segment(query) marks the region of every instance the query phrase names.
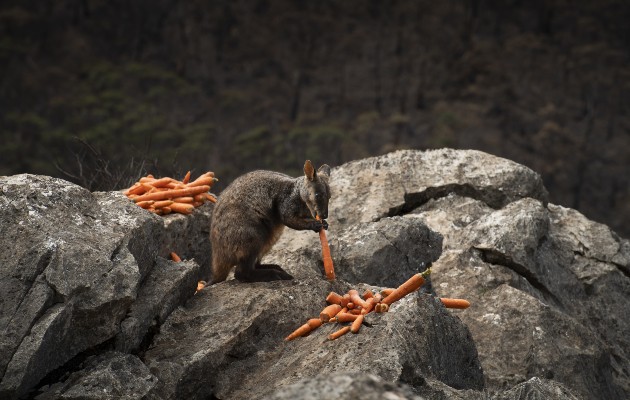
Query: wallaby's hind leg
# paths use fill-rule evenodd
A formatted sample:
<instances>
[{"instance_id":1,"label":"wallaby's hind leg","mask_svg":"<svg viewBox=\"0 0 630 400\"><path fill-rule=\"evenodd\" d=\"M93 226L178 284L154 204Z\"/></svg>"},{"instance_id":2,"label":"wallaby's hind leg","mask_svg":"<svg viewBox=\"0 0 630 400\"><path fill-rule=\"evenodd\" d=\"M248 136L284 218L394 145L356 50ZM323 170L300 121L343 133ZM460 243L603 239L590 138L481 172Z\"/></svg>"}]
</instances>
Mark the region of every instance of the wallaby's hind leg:
<instances>
[{"instance_id":1,"label":"wallaby's hind leg","mask_svg":"<svg viewBox=\"0 0 630 400\"><path fill-rule=\"evenodd\" d=\"M293 279L293 277L278 266L271 264L265 264L270 268L266 268L257 262L256 256L251 256L246 259L240 261L236 267L235 274L235 278L244 282L256 282Z\"/></svg>"},{"instance_id":2,"label":"wallaby's hind leg","mask_svg":"<svg viewBox=\"0 0 630 400\"><path fill-rule=\"evenodd\" d=\"M257 269L272 269L277 271L284 276L282 279L293 279L293 277L278 265L276 264L263 264L257 263L255 267Z\"/></svg>"}]
</instances>

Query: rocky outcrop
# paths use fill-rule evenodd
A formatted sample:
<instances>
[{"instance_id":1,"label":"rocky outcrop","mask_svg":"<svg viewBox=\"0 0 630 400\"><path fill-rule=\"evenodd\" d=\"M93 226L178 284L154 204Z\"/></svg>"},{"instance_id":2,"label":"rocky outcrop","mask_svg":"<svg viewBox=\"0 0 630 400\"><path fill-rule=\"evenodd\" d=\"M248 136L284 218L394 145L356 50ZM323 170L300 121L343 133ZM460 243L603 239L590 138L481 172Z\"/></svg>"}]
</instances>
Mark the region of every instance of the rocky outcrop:
<instances>
[{"instance_id":1,"label":"rocky outcrop","mask_svg":"<svg viewBox=\"0 0 630 400\"><path fill-rule=\"evenodd\" d=\"M562 399L594 398L623 399L630 396L629 330L630 242L573 210L548 203L539 175L520 165L481 152L445 150L402 151L342 165L332 170L329 239L338 278L334 283L324 280L321 250L315 233L288 230L263 261L280 264L296 278L292 281L244 284L231 279L193 294L195 281L208 275L209 246L207 234L212 208L206 205L190 216L158 217L141 210L118 193L90 193L61 180L28 175L0 178L0 228L8 241L0 255L0 284L2 288L0 347L2 397L36 396L41 399L91 398L107 392L119 398L310 399L341 398L514 399L537 398ZM430 284L395 304L388 314L370 314L360 332L329 342L325 337L337 327L325 325L308 336L287 343L283 338L310 317L318 316L328 292L394 286L432 263ZM467 310L446 310L435 296L468 298L473 305ZM165 259L172 250L187 261L177 264Z\"/></svg>"}]
</instances>

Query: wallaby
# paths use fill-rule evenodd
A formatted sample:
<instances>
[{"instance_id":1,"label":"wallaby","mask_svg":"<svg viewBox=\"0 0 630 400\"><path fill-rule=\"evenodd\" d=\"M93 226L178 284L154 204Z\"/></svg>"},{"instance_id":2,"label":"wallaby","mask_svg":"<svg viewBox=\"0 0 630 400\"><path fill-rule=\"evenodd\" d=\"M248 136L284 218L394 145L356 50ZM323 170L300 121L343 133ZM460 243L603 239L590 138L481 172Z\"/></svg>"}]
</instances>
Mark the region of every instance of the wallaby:
<instances>
[{"instance_id":1,"label":"wallaby","mask_svg":"<svg viewBox=\"0 0 630 400\"><path fill-rule=\"evenodd\" d=\"M250 172L234 180L220 195L213 211L210 236L212 248L212 283L224 281L232 268L236 265L235 278L247 282L280 280L294 278L279 266L274 264L261 264L261 259L272 247L280 237L285 226L298 230L312 230L318 233L322 228L327 229L328 204L330 197L329 181L330 167L324 163L316 172L311 162L307 160L304 165L304 176L293 178L284 174L262 170Z\"/></svg>"}]
</instances>

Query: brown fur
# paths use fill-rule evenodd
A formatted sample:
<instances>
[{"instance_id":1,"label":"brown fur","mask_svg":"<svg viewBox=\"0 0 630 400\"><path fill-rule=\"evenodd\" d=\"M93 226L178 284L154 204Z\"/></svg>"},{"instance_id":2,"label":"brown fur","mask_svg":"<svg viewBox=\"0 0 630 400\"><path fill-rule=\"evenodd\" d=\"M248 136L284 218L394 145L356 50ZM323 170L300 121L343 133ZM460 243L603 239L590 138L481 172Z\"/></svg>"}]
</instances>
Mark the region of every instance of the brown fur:
<instances>
[{"instance_id":1,"label":"brown fur","mask_svg":"<svg viewBox=\"0 0 630 400\"><path fill-rule=\"evenodd\" d=\"M307 160L304 167L305 176L293 178L286 175L269 171L254 171L239 177L221 193L214 209L210 235L213 254L212 260L213 284L225 280L231 269L236 265L235 278L244 281L266 281L293 278L278 266L259 264L262 257L270 250L280 237L285 226L295 229L319 231L322 226L327 227L326 222L330 193L328 182L331 168L323 164L316 173L311 163ZM315 220L316 215L320 216L322 222Z\"/></svg>"}]
</instances>

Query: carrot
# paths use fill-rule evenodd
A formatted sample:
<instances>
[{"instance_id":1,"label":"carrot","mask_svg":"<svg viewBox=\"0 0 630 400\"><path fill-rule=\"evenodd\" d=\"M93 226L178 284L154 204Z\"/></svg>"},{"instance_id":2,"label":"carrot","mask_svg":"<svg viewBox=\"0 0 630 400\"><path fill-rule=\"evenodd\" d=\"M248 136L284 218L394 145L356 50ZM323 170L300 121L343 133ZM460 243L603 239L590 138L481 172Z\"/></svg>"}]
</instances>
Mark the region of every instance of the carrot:
<instances>
[{"instance_id":1,"label":"carrot","mask_svg":"<svg viewBox=\"0 0 630 400\"><path fill-rule=\"evenodd\" d=\"M341 312L336 315L337 322L343 323L344 322L352 322L358 318L360 316L348 313L341 313Z\"/></svg>"},{"instance_id":2,"label":"carrot","mask_svg":"<svg viewBox=\"0 0 630 400\"><path fill-rule=\"evenodd\" d=\"M462 299L446 298L440 298L441 301L446 308L465 309L469 307L471 303L466 300Z\"/></svg>"},{"instance_id":3,"label":"carrot","mask_svg":"<svg viewBox=\"0 0 630 400\"><path fill-rule=\"evenodd\" d=\"M382 303L389 305L396 301L420 288L425 282L424 276L430 274L430 268L425 271L414 275L401 285L394 291L382 300Z\"/></svg>"},{"instance_id":4,"label":"carrot","mask_svg":"<svg viewBox=\"0 0 630 400\"><path fill-rule=\"evenodd\" d=\"M381 292L380 292L383 297L387 297L388 296L397 289L393 288L385 288L387 289L382 289Z\"/></svg>"},{"instance_id":5,"label":"carrot","mask_svg":"<svg viewBox=\"0 0 630 400\"><path fill-rule=\"evenodd\" d=\"M376 304L377 303L375 298L373 297L367 299L365 307L361 310L361 314L366 314L372 311L372 310Z\"/></svg>"},{"instance_id":6,"label":"carrot","mask_svg":"<svg viewBox=\"0 0 630 400\"><path fill-rule=\"evenodd\" d=\"M358 291L354 289L352 289L347 292L350 296L350 300L357 306L363 307L363 309L366 305L366 302L359 295Z\"/></svg>"},{"instance_id":7,"label":"carrot","mask_svg":"<svg viewBox=\"0 0 630 400\"><path fill-rule=\"evenodd\" d=\"M305 324L301 326L285 338L285 340L289 341L301 336L303 336L309 333L313 330L322 325L322 321L320 319L314 318L308 320Z\"/></svg>"},{"instance_id":8,"label":"carrot","mask_svg":"<svg viewBox=\"0 0 630 400\"><path fill-rule=\"evenodd\" d=\"M123 193L128 196L132 194L140 194L144 193L144 189L143 189L141 184L140 183L136 183L128 189Z\"/></svg>"},{"instance_id":9,"label":"carrot","mask_svg":"<svg viewBox=\"0 0 630 400\"><path fill-rule=\"evenodd\" d=\"M352 309L347 312L354 315L358 315L361 314L361 310L358 308L354 308L356 309Z\"/></svg>"},{"instance_id":10,"label":"carrot","mask_svg":"<svg viewBox=\"0 0 630 400\"><path fill-rule=\"evenodd\" d=\"M348 303L350 302L350 298L348 294L347 293L343 295L340 305L343 307L347 307Z\"/></svg>"},{"instance_id":11,"label":"carrot","mask_svg":"<svg viewBox=\"0 0 630 400\"><path fill-rule=\"evenodd\" d=\"M169 183L174 182L174 179L173 179L169 177L164 177L150 182L151 185L156 188L166 187Z\"/></svg>"},{"instance_id":12,"label":"carrot","mask_svg":"<svg viewBox=\"0 0 630 400\"><path fill-rule=\"evenodd\" d=\"M205 194L201 194L201 193L194 196L193 197L194 202L198 202L203 203L206 199Z\"/></svg>"},{"instance_id":13,"label":"carrot","mask_svg":"<svg viewBox=\"0 0 630 400\"><path fill-rule=\"evenodd\" d=\"M349 309L353 309L357 306L352 302L348 302L346 307Z\"/></svg>"},{"instance_id":14,"label":"carrot","mask_svg":"<svg viewBox=\"0 0 630 400\"><path fill-rule=\"evenodd\" d=\"M180 262L182 261L181 259L175 252L171 252L170 254L172 261L176 262Z\"/></svg>"},{"instance_id":15,"label":"carrot","mask_svg":"<svg viewBox=\"0 0 630 400\"><path fill-rule=\"evenodd\" d=\"M145 183L152 182L156 179L151 175L148 175L148 176L140 178L138 182L141 183Z\"/></svg>"},{"instance_id":16,"label":"carrot","mask_svg":"<svg viewBox=\"0 0 630 400\"><path fill-rule=\"evenodd\" d=\"M351 328L348 326L346 326L335 332L329 335L328 338L330 340L334 340L340 337L349 332Z\"/></svg>"},{"instance_id":17,"label":"carrot","mask_svg":"<svg viewBox=\"0 0 630 400\"><path fill-rule=\"evenodd\" d=\"M373 294L375 295L373 296L376 302L376 303L380 303L382 301L383 297L380 293L375 293L377 294Z\"/></svg>"},{"instance_id":18,"label":"carrot","mask_svg":"<svg viewBox=\"0 0 630 400\"><path fill-rule=\"evenodd\" d=\"M335 292L330 292L326 298L326 301L330 304L341 304L342 298L342 296Z\"/></svg>"},{"instance_id":19,"label":"carrot","mask_svg":"<svg viewBox=\"0 0 630 400\"><path fill-rule=\"evenodd\" d=\"M207 284L208 283L202 280L198 282L196 292L194 293L196 293L204 288Z\"/></svg>"},{"instance_id":20,"label":"carrot","mask_svg":"<svg viewBox=\"0 0 630 400\"><path fill-rule=\"evenodd\" d=\"M198 207L203 205L205 203L201 202L198 202L196 201L192 203L193 207Z\"/></svg>"},{"instance_id":21,"label":"carrot","mask_svg":"<svg viewBox=\"0 0 630 400\"><path fill-rule=\"evenodd\" d=\"M386 312L389 310L389 306L386 304L382 303L378 303L374 308L374 311L377 313L381 313Z\"/></svg>"},{"instance_id":22,"label":"carrot","mask_svg":"<svg viewBox=\"0 0 630 400\"><path fill-rule=\"evenodd\" d=\"M148 208L154 204L154 201L139 201L141 202L136 202L137 205L141 207L146 209Z\"/></svg>"},{"instance_id":23,"label":"carrot","mask_svg":"<svg viewBox=\"0 0 630 400\"><path fill-rule=\"evenodd\" d=\"M209 193L205 193L206 197L207 200L212 202L215 203L217 202L217 200L215 196Z\"/></svg>"},{"instance_id":24,"label":"carrot","mask_svg":"<svg viewBox=\"0 0 630 400\"><path fill-rule=\"evenodd\" d=\"M211 188L206 185L203 186L193 187L182 189L176 189L168 191L158 192L148 194L140 196L133 200L137 201L135 202L150 200L163 200L175 197L188 196L193 196L196 194L206 192Z\"/></svg>"},{"instance_id":25,"label":"carrot","mask_svg":"<svg viewBox=\"0 0 630 400\"><path fill-rule=\"evenodd\" d=\"M191 175L191 171L188 171L185 175L182 181L183 184L187 184L189 182Z\"/></svg>"},{"instance_id":26,"label":"carrot","mask_svg":"<svg viewBox=\"0 0 630 400\"><path fill-rule=\"evenodd\" d=\"M176 197L172 199L174 202L183 203L187 203L191 204L194 203L194 198L191 196L186 196L182 197Z\"/></svg>"},{"instance_id":27,"label":"carrot","mask_svg":"<svg viewBox=\"0 0 630 400\"><path fill-rule=\"evenodd\" d=\"M165 207L161 207L160 210L162 211L163 215L167 215L171 213L172 213L172 211L171 207L167 207L169 206Z\"/></svg>"},{"instance_id":28,"label":"carrot","mask_svg":"<svg viewBox=\"0 0 630 400\"><path fill-rule=\"evenodd\" d=\"M188 187L194 187L207 185L208 186L212 186L216 180L215 178L211 177L207 177L201 176L194 181L187 184L185 185Z\"/></svg>"},{"instance_id":29,"label":"carrot","mask_svg":"<svg viewBox=\"0 0 630 400\"><path fill-rule=\"evenodd\" d=\"M160 201L156 201L153 203L153 207L157 209L158 208L167 207L174 203L173 202L172 200L164 200Z\"/></svg>"},{"instance_id":30,"label":"carrot","mask_svg":"<svg viewBox=\"0 0 630 400\"><path fill-rule=\"evenodd\" d=\"M322 248L322 255L325 273L328 280L335 280L335 275L333 263L330 252L328 241L326 235L325 229L322 227L319 232L319 235ZM319 216L315 216L318 221L321 220Z\"/></svg>"},{"instance_id":31,"label":"carrot","mask_svg":"<svg viewBox=\"0 0 630 400\"><path fill-rule=\"evenodd\" d=\"M191 204L187 204L183 203L173 202L169 207L172 211L184 214L191 214L195 207Z\"/></svg>"},{"instance_id":32,"label":"carrot","mask_svg":"<svg viewBox=\"0 0 630 400\"><path fill-rule=\"evenodd\" d=\"M358 316L357 317L351 325L351 332L355 334L358 333L360 328L362 324L364 319L364 315L362 314Z\"/></svg>"},{"instance_id":33,"label":"carrot","mask_svg":"<svg viewBox=\"0 0 630 400\"><path fill-rule=\"evenodd\" d=\"M331 304L323 309L320 314L320 318L323 322L327 322L332 318L336 316L341 310L342 308L340 305L336 304Z\"/></svg>"},{"instance_id":34,"label":"carrot","mask_svg":"<svg viewBox=\"0 0 630 400\"><path fill-rule=\"evenodd\" d=\"M374 296L373 292L369 289L366 289L363 294L362 297L366 300Z\"/></svg>"}]
</instances>

